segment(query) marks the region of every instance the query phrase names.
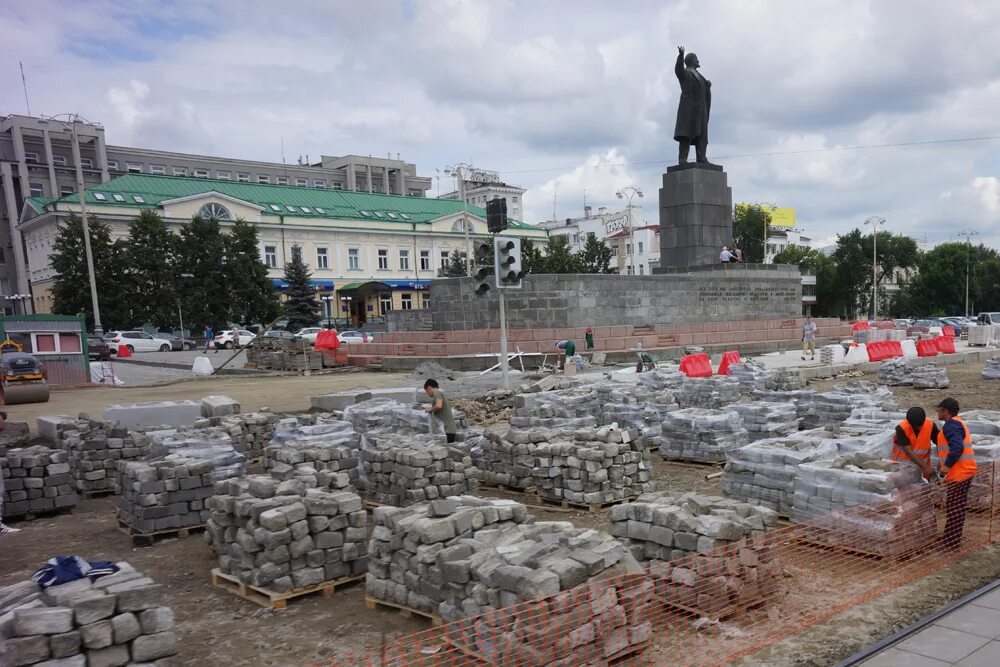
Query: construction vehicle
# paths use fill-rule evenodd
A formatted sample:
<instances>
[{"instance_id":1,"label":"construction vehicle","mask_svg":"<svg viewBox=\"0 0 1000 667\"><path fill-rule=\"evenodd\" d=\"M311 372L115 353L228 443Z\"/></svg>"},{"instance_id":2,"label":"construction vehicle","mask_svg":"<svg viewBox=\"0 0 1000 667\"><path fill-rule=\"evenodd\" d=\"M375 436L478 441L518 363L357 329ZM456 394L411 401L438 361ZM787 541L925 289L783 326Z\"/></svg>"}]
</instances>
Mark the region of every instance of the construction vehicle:
<instances>
[{"instance_id":1,"label":"construction vehicle","mask_svg":"<svg viewBox=\"0 0 1000 667\"><path fill-rule=\"evenodd\" d=\"M50 393L46 370L41 362L37 358L30 354L18 351L6 351L10 348L5 348L0 357L0 402L7 405L44 402L48 402Z\"/></svg>"}]
</instances>

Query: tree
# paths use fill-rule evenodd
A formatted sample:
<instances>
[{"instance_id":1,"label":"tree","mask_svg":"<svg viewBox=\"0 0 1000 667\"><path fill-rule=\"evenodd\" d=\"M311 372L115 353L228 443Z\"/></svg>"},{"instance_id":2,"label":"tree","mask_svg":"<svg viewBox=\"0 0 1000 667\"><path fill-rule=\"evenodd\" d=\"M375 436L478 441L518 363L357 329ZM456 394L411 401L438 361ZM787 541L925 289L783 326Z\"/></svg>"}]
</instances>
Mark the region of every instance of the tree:
<instances>
[{"instance_id":1,"label":"tree","mask_svg":"<svg viewBox=\"0 0 1000 667\"><path fill-rule=\"evenodd\" d=\"M617 268L611 268L610 264L613 256L611 248L602 242L597 240L595 236L588 235L584 248L578 255L579 257L578 262L581 273L602 274L612 274L617 272ZM522 264L523 262L523 249L522 251Z\"/></svg>"},{"instance_id":2,"label":"tree","mask_svg":"<svg viewBox=\"0 0 1000 667\"><path fill-rule=\"evenodd\" d=\"M257 323L269 323L277 317L281 310L267 268L261 260L258 251L258 235L256 225L243 219L236 219L230 234L226 239L227 272L232 315L234 319L244 324Z\"/></svg>"},{"instance_id":3,"label":"tree","mask_svg":"<svg viewBox=\"0 0 1000 667\"><path fill-rule=\"evenodd\" d=\"M816 304L812 306L810 312L815 315L837 316L838 312L838 300L835 286L836 278L836 266L830 257L812 248L792 244L787 246L774 257L774 264L798 264L802 270L816 276Z\"/></svg>"},{"instance_id":4,"label":"tree","mask_svg":"<svg viewBox=\"0 0 1000 667\"><path fill-rule=\"evenodd\" d=\"M743 262L750 263L764 263L765 226L770 224L771 216L769 208L765 205L740 203L735 206L733 225L733 244L742 251Z\"/></svg>"},{"instance_id":5,"label":"tree","mask_svg":"<svg viewBox=\"0 0 1000 667\"><path fill-rule=\"evenodd\" d=\"M208 324L216 330L227 328L230 318L229 274L226 268L226 240L222 235L218 221L197 216L181 229L177 247L177 267L179 273L189 273L190 277L179 278L179 290L184 308L186 322L194 331Z\"/></svg>"},{"instance_id":6,"label":"tree","mask_svg":"<svg viewBox=\"0 0 1000 667\"><path fill-rule=\"evenodd\" d=\"M836 266L835 284L841 315L853 317L862 312L872 314L873 273L872 268L873 238L856 229L848 234L839 236L837 246L832 257ZM919 251L914 240L905 236L882 232L877 235L878 267L874 279L879 291L879 303L883 304L882 313L888 312L890 305L881 286L885 284L887 276L892 276L899 271L915 267L919 259Z\"/></svg>"},{"instance_id":7,"label":"tree","mask_svg":"<svg viewBox=\"0 0 1000 667\"><path fill-rule=\"evenodd\" d=\"M156 211L145 209L130 223L128 240L125 245L125 269L127 276L128 301L136 323L152 323L158 326L163 326L174 321L176 316L175 302L178 278L175 262L177 237L168 230L160 215Z\"/></svg>"},{"instance_id":8,"label":"tree","mask_svg":"<svg viewBox=\"0 0 1000 667\"><path fill-rule=\"evenodd\" d=\"M969 300L972 313L984 310L1000 309L1000 255L994 250L983 245L974 246L955 242L941 244L920 256L917 274L900 293L897 306L902 314L918 316L941 316L965 313L965 282L967 269L969 273Z\"/></svg>"},{"instance_id":9,"label":"tree","mask_svg":"<svg viewBox=\"0 0 1000 667\"><path fill-rule=\"evenodd\" d=\"M522 243L522 269L526 274L537 273L544 273L545 263L545 258L541 251L536 247L533 241L525 239Z\"/></svg>"},{"instance_id":10,"label":"tree","mask_svg":"<svg viewBox=\"0 0 1000 667\"><path fill-rule=\"evenodd\" d=\"M464 277L468 275L466 256L464 252L455 251L451 253L449 260L444 269L444 277Z\"/></svg>"},{"instance_id":11,"label":"tree","mask_svg":"<svg viewBox=\"0 0 1000 667\"><path fill-rule=\"evenodd\" d=\"M293 253L291 262L286 264L284 280L288 283L287 300L282 304L285 317L288 317L288 329L294 332L303 327L313 327L318 325L320 321L320 307L315 297L315 292L311 284L311 272L302 260L300 253Z\"/></svg>"},{"instance_id":12,"label":"tree","mask_svg":"<svg viewBox=\"0 0 1000 667\"><path fill-rule=\"evenodd\" d=\"M86 258L82 222L78 216L72 214L67 221L60 225L50 258L51 265L56 274L51 291L54 313L67 315L85 314L88 331L94 328L89 276ZM134 324L128 316L128 301L125 294L125 285L122 279L123 272L122 245L112 241L110 227L91 215L88 221L96 284L103 327L107 329L130 327Z\"/></svg>"},{"instance_id":13,"label":"tree","mask_svg":"<svg viewBox=\"0 0 1000 667\"><path fill-rule=\"evenodd\" d=\"M554 274L565 274L580 273L580 259L578 255L570 251L567 235L555 235L549 237L541 273Z\"/></svg>"}]
</instances>

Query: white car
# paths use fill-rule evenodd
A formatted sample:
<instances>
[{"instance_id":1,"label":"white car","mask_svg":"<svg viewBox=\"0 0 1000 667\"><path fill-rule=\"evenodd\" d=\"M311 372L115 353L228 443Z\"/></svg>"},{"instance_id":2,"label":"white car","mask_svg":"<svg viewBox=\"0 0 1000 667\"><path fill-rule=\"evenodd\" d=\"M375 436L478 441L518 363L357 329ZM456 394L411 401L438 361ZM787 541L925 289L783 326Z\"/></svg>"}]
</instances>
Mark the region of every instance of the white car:
<instances>
[{"instance_id":1,"label":"white car","mask_svg":"<svg viewBox=\"0 0 1000 667\"><path fill-rule=\"evenodd\" d=\"M226 330L215 336L214 340L214 344L216 348L232 349L236 346L245 347L256 337L254 333L244 330Z\"/></svg>"},{"instance_id":2,"label":"white car","mask_svg":"<svg viewBox=\"0 0 1000 667\"><path fill-rule=\"evenodd\" d=\"M304 328L295 333L296 337L305 339L311 344L315 344L316 342L317 335L326 329L319 327L307 327L309 328Z\"/></svg>"},{"instance_id":3,"label":"white car","mask_svg":"<svg viewBox=\"0 0 1000 667\"><path fill-rule=\"evenodd\" d=\"M373 339L371 334L359 331L350 330L350 331L339 332L338 336L341 343L365 343L372 342Z\"/></svg>"},{"instance_id":4,"label":"white car","mask_svg":"<svg viewBox=\"0 0 1000 667\"><path fill-rule=\"evenodd\" d=\"M123 345L131 352L143 352L156 351L167 352L171 351L172 346L169 340L161 338L157 338L143 331L122 331L113 333L114 335L106 338L111 351L116 354L119 347Z\"/></svg>"}]
</instances>

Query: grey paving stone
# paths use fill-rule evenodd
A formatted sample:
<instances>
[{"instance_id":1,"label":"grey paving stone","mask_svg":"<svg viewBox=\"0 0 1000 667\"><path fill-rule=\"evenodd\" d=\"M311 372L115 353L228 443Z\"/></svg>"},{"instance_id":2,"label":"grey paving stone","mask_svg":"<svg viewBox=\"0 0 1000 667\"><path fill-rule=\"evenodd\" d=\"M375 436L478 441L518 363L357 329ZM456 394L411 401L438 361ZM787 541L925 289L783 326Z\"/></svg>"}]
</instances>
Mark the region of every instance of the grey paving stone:
<instances>
[{"instance_id":1,"label":"grey paving stone","mask_svg":"<svg viewBox=\"0 0 1000 667\"><path fill-rule=\"evenodd\" d=\"M898 644L896 648L947 662L956 662L964 658L990 642L990 639L969 633L934 625L928 628Z\"/></svg>"}]
</instances>

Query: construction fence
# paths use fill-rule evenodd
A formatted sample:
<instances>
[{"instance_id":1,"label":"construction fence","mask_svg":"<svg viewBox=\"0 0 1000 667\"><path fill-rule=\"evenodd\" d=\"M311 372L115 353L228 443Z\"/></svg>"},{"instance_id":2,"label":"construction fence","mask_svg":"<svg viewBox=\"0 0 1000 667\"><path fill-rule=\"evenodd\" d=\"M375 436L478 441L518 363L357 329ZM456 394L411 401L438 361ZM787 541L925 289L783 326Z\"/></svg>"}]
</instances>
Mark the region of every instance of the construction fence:
<instances>
[{"instance_id":1,"label":"construction fence","mask_svg":"<svg viewBox=\"0 0 1000 667\"><path fill-rule=\"evenodd\" d=\"M629 573L586 583L562 592L388 640L376 651L354 651L313 665L358 665L386 667L586 667L602 665L674 665L704 667L730 664L848 609L954 563L955 556L976 551L1000 539L996 518L1000 504L996 464L981 464L976 477L964 483L927 483L894 490L885 502L871 502L738 539L706 553L696 552L675 561L647 561L643 572Z\"/></svg>"}]
</instances>

